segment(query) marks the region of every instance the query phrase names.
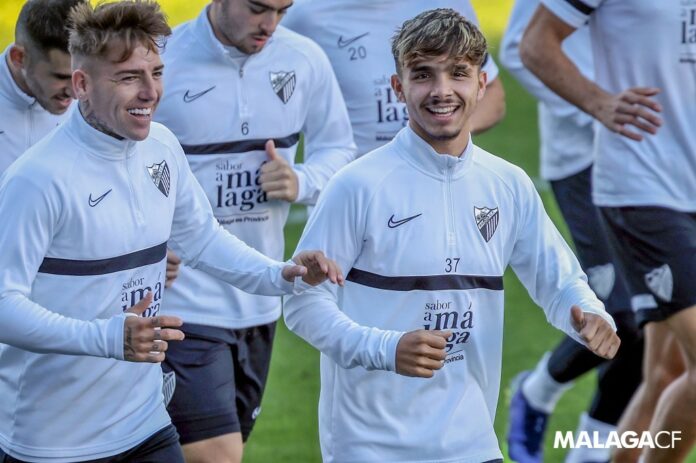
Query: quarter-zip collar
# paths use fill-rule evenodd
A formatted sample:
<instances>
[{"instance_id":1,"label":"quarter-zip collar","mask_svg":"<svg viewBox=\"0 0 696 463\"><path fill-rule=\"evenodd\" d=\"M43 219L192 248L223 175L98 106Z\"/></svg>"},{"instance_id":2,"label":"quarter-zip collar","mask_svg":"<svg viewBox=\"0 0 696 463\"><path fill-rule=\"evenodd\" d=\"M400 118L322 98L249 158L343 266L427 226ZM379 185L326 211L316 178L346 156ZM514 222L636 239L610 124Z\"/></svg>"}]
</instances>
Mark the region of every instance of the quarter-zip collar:
<instances>
[{"instance_id":1,"label":"quarter-zip collar","mask_svg":"<svg viewBox=\"0 0 696 463\"><path fill-rule=\"evenodd\" d=\"M127 139L119 140L96 129L86 122L79 108L75 108L65 124L65 130L75 143L79 145L90 154L107 160L118 161L131 157L135 152L137 141Z\"/></svg>"},{"instance_id":2,"label":"quarter-zip collar","mask_svg":"<svg viewBox=\"0 0 696 463\"><path fill-rule=\"evenodd\" d=\"M13 104L22 109L38 104L35 98L25 93L17 84L12 76L7 60L9 52L10 44L1 55L2 63L0 63L0 92Z\"/></svg>"},{"instance_id":3,"label":"quarter-zip collar","mask_svg":"<svg viewBox=\"0 0 696 463\"><path fill-rule=\"evenodd\" d=\"M469 169L473 162L474 148L470 135L466 147L459 157L443 154L439 154L424 140L411 129L410 126L405 126L396 136L394 140L395 145L400 153L406 161L410 163L420 170L429 175L436 178L441 179L449 172L449 178L455 179L463 175Z\"/></svg>"}]
</instances>

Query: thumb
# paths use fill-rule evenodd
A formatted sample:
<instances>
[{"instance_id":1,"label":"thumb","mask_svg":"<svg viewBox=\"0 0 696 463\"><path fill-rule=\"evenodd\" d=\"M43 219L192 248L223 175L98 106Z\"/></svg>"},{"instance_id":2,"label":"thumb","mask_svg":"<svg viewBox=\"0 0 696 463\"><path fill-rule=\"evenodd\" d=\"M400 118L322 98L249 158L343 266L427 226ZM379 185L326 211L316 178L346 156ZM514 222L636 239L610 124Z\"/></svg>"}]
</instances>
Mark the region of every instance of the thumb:
<instances>
[{"instance_id":1,"label":"thumb","mask_svg":"<svg viewBox=\"0 0 696 463\"><path fill-rule=\"evenodd\" d=\"M143 314L145 310L149 307L152 302L153 296L152 292L148 292L139 302L128 310L125 312L133 313L139 316Z\"/></svg>"},{"instance_id":2,"label":"thumb","mask_svg":"<svg viewBox=\"0 0 696 463\"><path fill-rule=\"evenodd\" d=\"M307 273L307 267L300 265L288 265L283 268L281 272L282 276L286 281L291 282L297 277L301 277Z\"/></svg>"},{"instance_id":3,"label":"thumb","mask_svg":"<svg viewBox=\"0 0 696 463\"><path fill-rule=\"evenodd\" d=\"M585 324L585 319L584 312L576 305L571 306L571 323L573 327L578 333L584 328Z\"/></svg>"},{"instance_id":4,"label":"thumb","mask_svg":"<svg viewBox=\"0 0 696 463\"><path fill-rule=\"evenodd\" d=\"M281 159L281 158L276 149L275 144L273 139L268 139L265 145L265 150L268 156L270 161L276 161Z\"/></svg>"}]
</instances>

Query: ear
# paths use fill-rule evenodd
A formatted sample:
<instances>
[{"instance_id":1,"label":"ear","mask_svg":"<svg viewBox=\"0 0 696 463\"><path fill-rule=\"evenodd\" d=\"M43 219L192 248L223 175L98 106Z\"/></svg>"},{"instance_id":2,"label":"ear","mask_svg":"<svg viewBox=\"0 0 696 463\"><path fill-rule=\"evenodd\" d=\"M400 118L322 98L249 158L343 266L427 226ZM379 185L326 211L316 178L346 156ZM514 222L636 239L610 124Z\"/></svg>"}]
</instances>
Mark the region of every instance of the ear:
<instances>
[{"instance_id":1,"label":"ear","mask_svg":"<svg viewBox=\"0 0 696 463\"><path fill-rule=\"evenodd\" d=\"M23 69L25 65L26 56L26 52L25 47L21 45L13 44L9 50L9 57L11 62L15 68L19 69Z\"/></svg>"},{"instance_id":2,"label":"ear","mask_svg":"<svg viewBox=\"0 0 696 463\"><path fill-rule=\"evenodd\" d=\"M90 85L90 77L84 70L80 69L76 69L72 74L72 85L74 97L79 100L85 100L88 94L89 89Z\"/></svg>"},{"instance_id":3,"label":"ear","mask_svg":"<svg viewBox=\"0 0 696 463\"><path fill-rule=\"evenodd\" d=\"M486 89L487 85L487 72L480 69L478 77L478 82L479 88L478 90L477 101L481 101L485 94Z\"/></svg>"},{"instance_id":4,"label":"ear","mask_svg":"<svg viewBox=\"0 0 696 463\"><path fill-rule=\"evenodd\" d=\"M397 97L399 102L405 103L405 99L404 95L403 86L401 79L396 73L391 76L391 85Z\"/></svg>"}]
</instances>

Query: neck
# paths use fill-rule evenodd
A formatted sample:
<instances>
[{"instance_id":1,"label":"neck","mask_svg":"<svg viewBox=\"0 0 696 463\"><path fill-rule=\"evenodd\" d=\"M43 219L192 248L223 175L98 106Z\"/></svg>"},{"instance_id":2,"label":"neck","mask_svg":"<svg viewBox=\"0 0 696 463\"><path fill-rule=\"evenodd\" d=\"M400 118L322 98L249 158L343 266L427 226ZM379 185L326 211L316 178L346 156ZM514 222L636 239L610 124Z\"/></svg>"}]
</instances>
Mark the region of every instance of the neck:
<instances>
[{"instance_id":1,"label":"neck","mask_svg":"<svg viewBox=\"0 0 696 463\"><path fill-rule=\"evenodd\" d=\"M226 46L235 46L222 32L218 25L217 16L214 9L218 7L217 3L212 3L207 9L207 16L208 20L211 25L213 33L219 42Z\"/></svg>"},{"instance_id":2,"label":"neck","mask_svg":"<svg viewBox=\"0 0 696 463\"><path fill-rule=\"evenodd\" d=\"M15 65L15 64L10 58L9 52L6 56L6 62L10 72L12 78L18 87L26 94L31 97L35 97L30 90L23 75L22 76L21 68Z\"/></svg>"},{"instance_id":3,"label":"neck","mask_svg":"<svg viewBox=\"0 0 696 463\"><path fill-rule=\"evenodd\" d=\"M124 140L125 138L117 134L113 131L102 121L98 118L92 109L88 101L79 101L79 109L85 121L91 126L95 129L118 140Z\"/></svg>"}]
</instances>

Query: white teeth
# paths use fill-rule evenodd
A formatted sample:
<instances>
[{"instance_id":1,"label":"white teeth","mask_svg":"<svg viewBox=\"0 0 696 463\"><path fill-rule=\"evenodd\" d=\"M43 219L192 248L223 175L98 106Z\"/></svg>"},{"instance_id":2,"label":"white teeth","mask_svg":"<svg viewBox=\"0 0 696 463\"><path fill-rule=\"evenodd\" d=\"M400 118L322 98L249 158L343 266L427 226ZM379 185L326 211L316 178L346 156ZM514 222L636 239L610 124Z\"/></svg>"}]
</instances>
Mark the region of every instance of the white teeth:
<instances>
[{"instance_id":1,"label":"white teeth","mask_svg":"<svg viewBox=\"0 0 696 463\"><path fill-rule=\"evenodd\" d=\"M430 111L436 114L447 114L451 113L455 111L457 107L455 106L448 106L446 107L432 107L428 108L429 110Z\"/></svg>"},{"instance_id":2,"label":"white teeth","mask_svg":"<svg viewBox=\"0 0 696 463\"><path fill-rule=\"evenodd\" d=\"M152 112L152 108L137 108L133 109L129 109L128 111L130 114L137 115L142 115L146 116L151 114Z\"/></svg>"}]
</instances>

